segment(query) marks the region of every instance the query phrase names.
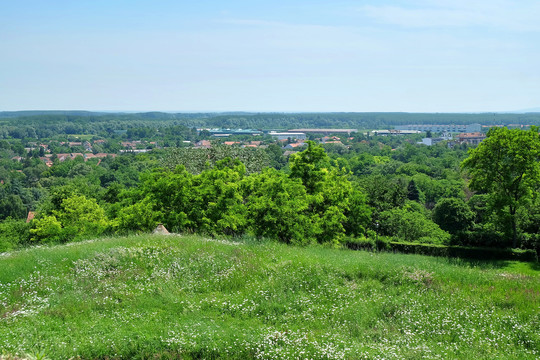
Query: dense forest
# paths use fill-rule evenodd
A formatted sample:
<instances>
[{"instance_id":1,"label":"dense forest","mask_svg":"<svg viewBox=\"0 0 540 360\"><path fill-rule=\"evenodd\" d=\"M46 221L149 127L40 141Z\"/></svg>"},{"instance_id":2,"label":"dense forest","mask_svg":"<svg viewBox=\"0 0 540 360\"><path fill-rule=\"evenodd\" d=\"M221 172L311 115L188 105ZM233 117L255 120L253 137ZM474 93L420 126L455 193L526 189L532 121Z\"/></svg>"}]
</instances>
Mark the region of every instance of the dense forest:
<instances>
[{"instance_id":1,"label":"dense forest","mask_svg":"<svg viewBox=\"0 0 540 360\"><path fill-rule=\"evenodd\" d=\"M62 112L38 114L30 113L0 113L0 251L41 243L59 243L106 234L121 234L150 231L161 222L169 231L220 236L250 235L295 244L366 245L383 248L391 241L408 243L538 249L540 237L540 201L538 197L540 148L537 128L526 130L495 127L478 147L447 141L431 146L417 144L425 134L401 136L376 136L362 130L412 123L458 124L471 122L501 125L515 124L532 125L540 123L540 114L387 114L383 113L327 114L167 114L163 113L121 114ZM358 133L328 137L310 135L311 141L300 143L290 139L278 143L267 134L256 137L244 135L231 136L228 143L196 127L279 129L306 127L331 128L345 127L361 129ZM206 140L209 146L194 146Z\"/></svg>"}]
</instances>

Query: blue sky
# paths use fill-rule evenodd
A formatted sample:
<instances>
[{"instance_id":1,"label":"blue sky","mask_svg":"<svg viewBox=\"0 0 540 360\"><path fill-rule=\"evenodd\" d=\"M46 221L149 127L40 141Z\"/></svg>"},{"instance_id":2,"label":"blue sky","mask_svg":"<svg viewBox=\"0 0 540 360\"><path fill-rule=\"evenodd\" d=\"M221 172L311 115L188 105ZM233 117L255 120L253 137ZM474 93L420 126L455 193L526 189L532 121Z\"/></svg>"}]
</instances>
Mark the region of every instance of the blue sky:
<instances>
[{"instance_id":1,"label":"blue sky","mask_svg":"<svg viewBox=\"0 0 540 360\"><path fill-rule=\"evenodd\" d=\"M0 110L51 109L71 109L124 111L348 111L469 112L521 110L540 107L540 2L536 0L509 1L505 0L319 1L290 0L286 1L240 1L98 0L58 1L17 0L3 3L0 12Z\"/></svg>"}]
</instances>

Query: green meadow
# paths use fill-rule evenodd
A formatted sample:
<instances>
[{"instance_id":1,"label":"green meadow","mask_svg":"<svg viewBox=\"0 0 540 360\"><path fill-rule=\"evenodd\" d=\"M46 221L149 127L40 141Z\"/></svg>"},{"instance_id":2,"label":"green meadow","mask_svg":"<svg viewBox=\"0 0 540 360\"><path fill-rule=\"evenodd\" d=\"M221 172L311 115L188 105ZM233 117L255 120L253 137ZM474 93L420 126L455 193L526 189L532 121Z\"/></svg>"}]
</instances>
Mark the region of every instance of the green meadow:
<instances>
[{"instance_id":1,"label":"green meadow","mask_svg":"<svg viewBox=\"0 0 540 360\"><path fill-rule=\"evenodd\" d=\"M387 359L538 359L540 355L540 270L538 263L498 262L479 262L412 255L332 249L318 246L296 247L246 238L237 241L209 239L197 236L167 236L146 235L120 238L107 238L47 247L38 247L0 254L0 359Z\"/></svg>"}]
</instances>

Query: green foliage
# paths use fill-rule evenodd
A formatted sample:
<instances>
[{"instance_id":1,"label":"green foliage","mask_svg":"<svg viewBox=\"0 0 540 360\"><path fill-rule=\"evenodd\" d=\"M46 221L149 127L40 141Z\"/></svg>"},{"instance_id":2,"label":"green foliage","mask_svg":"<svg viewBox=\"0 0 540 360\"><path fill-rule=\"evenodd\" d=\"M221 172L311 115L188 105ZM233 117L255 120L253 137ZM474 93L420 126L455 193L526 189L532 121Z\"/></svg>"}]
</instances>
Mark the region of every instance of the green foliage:
<instances>
[{"instance_id":1,"label":"green foliage","mask_svg":"<svg viewBox=\"0 0 540 360\"><path fill-rule=\"evenodd\" d=\"M161 220L163 215L162 213L153 209L157 207L155 203L152 203L150 199L146 198L131 205L126 205L121 208L116 219L113 220L113 225L116 230L122 233L127 232L151 232Z\"/></svg>"},{"instance_id":2,"label":"green foliage","mask_svg":"<svg viewBox=\"0 0 540 360\"><path fill-rule=\"evenodd\" d=\"M204 171L193 179L193 194L190 200L188 217L190 218L194 228L201 232L215 235L219 234L232 235L236 235L241 234L245 231L247 223L247 209L243 200L243 193L241 187L241 182L245 174L245 167L237 160L234 161L228 158L217 162L215 168Z\"/></svg>"},{"instance_id":3,"label":"green foliage","mask_svg":"<svg viewBox=\"0 0 540 360\"><path fill-rule=\"evenodd\" d=\"M367 196L367 203L375 209L375 218L379 212L402 206L407 198L407 193L406 184L399 178L394 179L380 175L371 175L359 179L359 184Z\"/></svg>"},{"instance_id":4,"label":"green foliage","mask_svg":"<svg viewBox=\"0 0 540 360\"><path fill-rule=\"evenodd\" d=\"M144 221L143 226L138 229L145 231L153 229L159 223L163 223L168 230L175 231L183 231L191 227L191 223L188 219L187 215L191 208L191 203L193 195L193 176L185 170L184 166L178 166L174 172L160 169L156 169L150 173L142 176L141 181L142 183L140 192L145 196L144 205L134 204L140 211L147 212L146 219L133 222L131 226L137 228L136 224L141 221ZM154 214L150 214L153 210Z\"/></svg>"},{"instance_id":5,"label":"green foliage","mask_svg":"<svg viewBox=\"0 0 540 360\"><path fill-rule=\"evenodd\" d=\"M190 174L183 166L178 166L173 173L169 170L157 169L140 177L142 183L141 188L123 193L123 207L119 212L117 223L118 228L123 231L149 231L159 223L163 223L170 231L196 231L212 235L224 234L229 235L236 235L241 234L246 230L247 222L246 216L247 212L241 186L245 172L245 168L238 160L234 161L227 158L216 163L215 167L208 169L197 175Z\"/></svg>"},{"instance_id":6,"label":"green foliage","mask_svg":"<svg viewBox=\"0 0 540 360\"><path fill-rule=\"evenodd\" d=\"M411 180L408 185L407 188L407 198L412 201L419 201L420 199L420 193L414 181L415 180Z\"/></svg>"},{"instance_id":7,"label":"green foliage","mask_svg":"<svg viewBox=\"0 0 540 360\"><path fill-rule=\"evenodd\" d=\"M29 231L30 225L23 220L6 219L6 220L0 222L0 252L8 251L16 248L20 246L25 245L29 242Z\"/></svg>"},{"instance_id":8,"label":"green foliage","mask_svg":"<svg viewBox=\"0 0 540 360\"><path fill-rule=\"evenodd\" d=\"M97 203L95 199L88 199L83 195L72 195L62 200L57 209L52 210L50 214L42 213L34 220L30 232L32 236L31 240L38 242L64 242L90 236L97 236L105 232L109 224L104 211Z\"/></svg>"},{"instance_id":9,"label":"green foliage","mask_svg":"<svg viewBox=\"0 0 540 360\"><path fill-rule=\"evenodd\" d=\"M308 194L314 194L320 191L330 167L330 160L324 149L320 146L316 146L313 141L307 141L308 148L301 152L292 154L290 158L290 174L291 178L296 178L300 179L305 187Z\"/></svg>"},{"instance_id":10,"label":"green foliage","mask_svg":"<svg viewBox=\"0 0 540 360\"><path fill-rule=\"evenodd\" d=\"M215 166L218 162L228 158L238 160L244 164L246 173L249 174L259 172L264 168L269 166L271 162L270 156L264 149L256 148L244 148L221 145L216 145L209 149L204 148L200 149L188 148L174 148L167 151L166 155L162 161L162 166L171 170L175 169L179 165L183 165L189 173L198 174L208 168Z\"/></svg>"},{"instance_id":11,"label":"green foliage","mask_svg":"<svg viewBox=\"0 0 540 360\"><path fill-rule=\"evenodd\" d=\"M382 212L380 215L380 227L382 235L392 236L406 241L439 244L446 244L450 239L450 235L443 230L426 216L425 212L420 209L414 207L413 203L405 205L403 208L396 208Z\"/></svg>"},{"instance_id":12,"label":"green foliage","mask_svg":"<svg viewBox=\"0 0 540 360\"><path fill-rule=\"evenodd\" d=\"M359 187L354 190L344 171L332 165L330 160L324 149L308 140L308 148L302 152L292 155L290 161L290 178L295 179L300 179L305 187L308 197L308 212L312 225L312 232L319 243L333 244L337 246L349 230L349 234L358 234L363 232L370 221L371 211L365 203L365 197L360 194Z\"/></svg>"},{"instance_id":13,"label":"green foliage","mask_svg":"<svg viewBox=\"0 0 540 360\"><path fill-rule=\"evenodd\" d=\"M537 128L534 127L527 131L516 129L510 130L506 128L493 128L488 132L487 137L477 148L470 150L469 157L463 162L463 166L469 170L472 177L470 187L474 190L486 192L490 194L493 209L498 213L501 218L508 216L512 230L513 240L513 246L516 247L518 239L517 232L516 212L538 187L540 180L540 136Z\"/></svg>"},{"instance_id":14,"label":"green foliage","mask_svg":"<svg viewBox=\"0 0 540 360\"><path fill-rule=\"evenodd\" d=\"M416 254L443 257L482 260L508 260L528 262L538 262L538 256L534 250L506 249L486 247L445 246L447 245L416 243L390 242L387 250L408 254Z\"/></svg>"},{"instance_id":15,"label":"green foliage","mask_svg":"<svg viewBox=\"0 0 540 360\"><path fill-rule=\"evenodd\" d=\"M462 199L452 198L447 198L438 202L433 211L433 220L439 225L441 229L453 234L455 234L461 231L468 230L473 226L474 214L466 203Z\"/></svg>"},{"instance_id":16,"label":"green foliage","mask_svg":"<svg viewBox=\"0 0 540 360\"><path fill-rule=\"evenodd\" d=\"M194 176L183 166L178 166L175 171L157 169L141 176L141 185L136 189L123 192L120 196L123 200L114 206L117 216L113 225L120 231L148 231L161 221L167 229L177 232L196 232L213 235L242 235L250 232L256 235L294 244L307 244L313 241L336 245L346 235L364 234L370 222L371 209L366 205L365 197L359 188L354 189L345 172L333 167L323 148L312 145L291 159L291 175L271 169L249 175L240 161L227 158L216 162L213 166Z\"/></svg>"},{"instance_id":17,"label":"green foliage","mask_svg":"<svg viewBox=\"0 0 540 360\"><path fill-rule=\"evenodd\" d=\"M433 208L437 202L445 198L464 198L464 194L463 189L465 185L464 181L461 179L458 180L445 178L441 179L432 178L424 174L415 174L412 178L420 192L422 199L429 208Z\"/></svg>"},{"instance_id":18,"label":"green foliage","mask_svg":"<svg viewBox=\"0 0 540 360\"><path fill-rule=\"evenodd\" d=\"M367 197L359 186L353 184L352 192L349 197L349 208L345 211L346 219L344 225L347 235L352 236L365 236L371 222L372 216L372 208L367 203Z\"/></svg>"},{"instance_id":19,"label":"green foliage","mask_svg":"<svg viewBox=\"0 0 540 360\"><path fill-rule=\"evenodd\" d=\"M30 230L31 238L32 241L47 242L52 243L64 241L65 239L62 232L62 224L58 220L55 215L45 215L37 219L35 219Z\"/></svg>"},{"instance_id":20,"label":"green foliage","mask_svg":"<svg viewBox=\"0 0 540 360\"><path fill-rule=\"evenodd\" d=\"M87 199L84 195L79 196L75 195L62 200L62 211L57 211L56 215L58 219L63 225L66 230L69 226L72 232L78 236L99 235L105 231L108 225L108 222L105 216L104 210L98 205L95 199Z\"/></svg>"},{"instance_id":21,"label":"green foliage","mask_svg":"<svg viewBox=\"0 0 540 360\"><path fill-rule=\"evenodd\" d=\"M9 217L16 219L21 219L26 218L27 214L27 209L19 195L9 194L0 200L0 221Z\"/></svg>"},{"instance_id":22,"label":"green foliage","mask_svg":"<svg viewBox=\"0 0 540 360\"><path fill-rule=\"evenodd\" d=\"M485 245L506 247L515 227L522 248L537 248L540 218L534 193L538 190L526 175L521 181L528 186L513 216L511 207L492 192L470 185L483 194L472 194L466 184L467 175L461 173L459 165L466 156L467 146L417 146L415 136L375 136L359 134L340 138L346 146L320 146L312 142L288 160L279 144L257 149L217 145L221 140L212 137L209 131L197 131L197 127L263 128L269 125L335 127L357 128L360 124L381 127L390 119L394 124L408 118L416 123L429 121L421 114L172 114L159 113L129 114L48 113L37 116L11 117L0 124L0 218L25 219L28 210L39 210L38 222L44 216L52 217L41 228L42 236L65 241L82 236L94 236L89 229L67 218L63 201L76 195L94 200L106 214L107 228L118 233L150 231L160 222L173 232L198 232L211 235L255 235L298 244L319 243L336 245L353 236L369 236L378 221L384 228L386 219L399 227L380 230L395 237L405 236L427 242L441 242L440 237L430 238L433 224L427 220L434 218L452 233L451 243ZM139 148L153 147L152 152L141 154L124 154L85 161L82 157L61 162L55 154L84 151L68 146L68 142L89 140L95 152L119 152L127 138L140 139ZM472 197L468 203L474 214L474 226L470 226L467 214L462 222L452 213L454 226L446 227L435 204L444 204L447 198L466 199ZM190 144L203 138L213 138L212 149L193 149ZM433 115L429 120L452 121L481 117ZM46 144L52 152L53 167L48 168L39 157L49 152L39 143ZM405 214L415 226L407 225L398 220L398 214L405 208L416 215ZM266 145L271 142L270 136L264 135L258 138ZM282 170L278 173L262 169L268 166ZM56 235L55 221L60 223L61 233ZM11 159L18 154L25 156L20 162ZM249 140L244 136L232 136L233 140ZM317 141L320 135L310 133L309 138ZM244 170L237 169L237 160L243 163ZM161 148L177 145L181 149ZM48 225L52 233L45 236ZM28 154L24 148L35 148Z\"/></svg>"},{"instance_id":23,"label":"green foliage","mask_svg":"<svg viewBox=\"0 0 540 360\"><path fill-rule=\"evenodd\" d=\"M307 213L309 206L306 190L299 180L289 178L286 174L278 172L273 169L267 169L260 174L250 177L246 182L248 197L247 195L248 218L251 228L256 236L279 240L284 243L303 244L309 243L312 237L311 230L311 220Z\"/></svg>"}]
</instances>

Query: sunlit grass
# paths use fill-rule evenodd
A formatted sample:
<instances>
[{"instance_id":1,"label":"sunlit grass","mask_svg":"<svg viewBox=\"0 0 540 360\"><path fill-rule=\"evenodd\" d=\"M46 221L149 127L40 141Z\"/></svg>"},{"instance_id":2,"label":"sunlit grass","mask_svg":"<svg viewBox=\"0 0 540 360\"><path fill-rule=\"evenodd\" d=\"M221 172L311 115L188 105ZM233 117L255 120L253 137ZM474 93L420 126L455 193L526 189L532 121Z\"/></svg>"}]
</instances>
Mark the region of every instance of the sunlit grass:
<instances>
[{"instance_id":1,"label":"sunlit grass","mask_svg":"<svg viewBox=\"0 0 540 360\"><path fill-rule=\"evenodd\" d=\"M125 358L239 358L274 359L278 358L353 359L453 359L537 359L540 346L540 278L537 264L509 262L477 262L410 255L346 251L319 247L299 248L273 243L258 243L250 239L239 241L212 240L194 236L147 236L95 240L54 247L32 248L0 255L0 355L44 354L52 359L79 357L83 359Z\"/></svg>"}]
</instances>

